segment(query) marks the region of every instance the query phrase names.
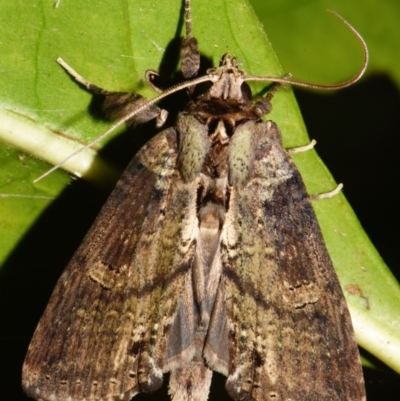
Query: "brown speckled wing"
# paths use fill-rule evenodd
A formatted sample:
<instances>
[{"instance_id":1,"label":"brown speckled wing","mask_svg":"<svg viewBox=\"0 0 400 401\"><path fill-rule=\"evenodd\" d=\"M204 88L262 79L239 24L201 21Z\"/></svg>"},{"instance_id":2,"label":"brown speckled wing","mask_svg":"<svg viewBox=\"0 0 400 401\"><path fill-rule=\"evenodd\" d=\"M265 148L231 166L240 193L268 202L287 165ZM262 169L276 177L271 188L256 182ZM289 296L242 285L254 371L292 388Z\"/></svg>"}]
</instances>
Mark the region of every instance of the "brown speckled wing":
<instances>
[{"instance_id":1,"label":"brown speckled wing","mask_svg":"<svg viewBox=\"0 0 400 401\"><path fill-rule=\"evenodd\" d=\"M254 122L251 141L252 159L246 178L237 181L240 185L232 185L229 208L221 238L222 278L217 298L226 312L225 332L229 342L222 342L221 355L226 355L224 348L228 347L229 358L226 369L220 361L221 372L228 375L226 386L231 397L236 400L277 401L359 401L366 400L358 351L348 310L341 289L323 241L317 221L300 175L286 151L282 148L278 129L273 122ZM209 336L209 354L218 355L217 333L223 329L212 323L209 332L215 334Z\"/></svg>"},{"instance_id":2,"label":"brown speckled wing","mask_svg":"<svg viewBox=\"0 0 400 401\"><path fill-rule=\"evenodd\" d=\"M168 335L187 274L191 268L194 245L190 221L192 217L189 205L195 203L196 191L192 188L194 184L183 184L176 169L177 147L176 133L172 128L161 133L146 144L133 159L87 235L58 282L32 340L23 368L23 386L28 395L39 400L128 400L137 393L143 391L152 392L161 386L163 362Z\"/></svg>"}]
</instances>

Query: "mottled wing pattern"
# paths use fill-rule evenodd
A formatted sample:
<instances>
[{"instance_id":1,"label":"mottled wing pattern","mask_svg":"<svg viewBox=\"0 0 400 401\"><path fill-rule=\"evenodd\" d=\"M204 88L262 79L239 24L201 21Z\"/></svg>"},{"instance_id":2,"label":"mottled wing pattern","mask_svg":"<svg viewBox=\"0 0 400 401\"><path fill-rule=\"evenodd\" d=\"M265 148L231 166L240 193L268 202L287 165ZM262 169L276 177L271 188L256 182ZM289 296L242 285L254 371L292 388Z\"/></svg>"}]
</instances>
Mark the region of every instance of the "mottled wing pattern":
<instances>
[{"instance_id":1,"label":"mottled wing pattern","mask_svg":"<svg viewBox=\"0 0 400 401\"><path fill-rule=\"evenodd\" d=\"M34 335L23 367L23 385L28 395L41 400L128 400L139 391L155 391L162 384L162 367L166 344L186 278L192 263L194 244L190 222L195 212L196 191L191 184L183 184L176 169L177 143L175 130L164 131L145 145L131 162L89 232L60 279Z\"/></svg>"},{"instance_id":2,"label":"mottled wing pattern","mask_svg":"<svg viewBox=\"0 0 400 401\"><path fill-rule=\"evenodd\" d=\"M229 347L229 359L226 373L228 377L226 387L231 397L237 400L278 401L358 401L365 399L358 352L347 307L338 281L323 241L310 201L299 173L285 150L281 146L280 133L273 122L254 122L250 130L252 154L246 174L236 181L241 185L233 185L225 225L221 237L221 254L223 269L217 304L223 299L227 317L224 329L211 323L208 347L216 354L224 355L224 348ZM215 340L223 329L228 336L228 346L225 341L220 351ZM235 181L235 171L231 172L231 181Z\"/></svg>"}]
</instances>

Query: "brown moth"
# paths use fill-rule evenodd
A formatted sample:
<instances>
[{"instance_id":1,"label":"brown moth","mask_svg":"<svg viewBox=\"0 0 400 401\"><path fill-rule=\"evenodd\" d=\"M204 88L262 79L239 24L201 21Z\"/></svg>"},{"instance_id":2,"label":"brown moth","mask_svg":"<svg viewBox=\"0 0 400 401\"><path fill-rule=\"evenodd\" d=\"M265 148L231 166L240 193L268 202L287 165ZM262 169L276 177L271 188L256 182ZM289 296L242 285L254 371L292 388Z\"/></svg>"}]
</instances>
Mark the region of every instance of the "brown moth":
<instances>
[{"instance_id":1,"label":"brown moth","mask_svg":"<svg viewBox=\"0 0 400 401\"><path fill-rule=\"evenodd\" d=\"M275 123L261 119L271 110L270 102L281 82L327 89L343 87L356 81L365 71L368 55L363 39L350 26L362 43L365 55L364 67L353 79L335 86L306 84L289 79L250 76L238 68L237 60L224 54L219 68L210 69L204 77L193 79L164 92L150 102L136 94L108 92L88 82L60 59L64 68L91 91L105 96L104 112L115 117L125 116L110 129L127 121L138 123L155 119L160 126L166 121L166 113L155 105L156 101L186 87L192 98L172 128L167 128L147 143L132 160L82 243L59 280L35 332L23 366L23 387L28 396L45 401L97 401L128 400L140 392L152 393L161 387L164 373L170 372L169 393L174 401L207 401L213 370L226 375L226 391L235 400L274 401L363 401L365 395L361 364L348 310L302 179L281 141L281 135ZM182 45L182 74L186 80L197 75L200 59L197 41L191 34L190 3L185 0L187 36ZM252 100L248 80L261 80L277 82L266 97ZM151 83L157 74L150 70L146 76Z\"/></svg>"}]
</instances>

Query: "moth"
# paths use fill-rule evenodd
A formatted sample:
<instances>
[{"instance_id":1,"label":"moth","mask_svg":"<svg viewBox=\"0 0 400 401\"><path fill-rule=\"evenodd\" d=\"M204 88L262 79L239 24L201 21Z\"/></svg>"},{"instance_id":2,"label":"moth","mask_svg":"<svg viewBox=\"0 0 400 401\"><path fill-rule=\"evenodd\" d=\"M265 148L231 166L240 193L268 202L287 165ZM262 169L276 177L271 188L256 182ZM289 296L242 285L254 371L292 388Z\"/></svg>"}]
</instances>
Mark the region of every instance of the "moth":
<instances>
[{"instance_id":1,"label":"moth","mask_svg":"<svg viewBox=\"0 0 400 401\"><path fill-rule=\"evenodd\" d=\"M207 401L213 370L226 376L226 390L233 400L274 401L362 401L365 395L361 365L348 310L300 174L282 144L280 131L274 122L261 119L271 110L271 101L280 84L285 83L327 88L291 80L289 76L274 78L250 76L240 69L236 60L225 53L219 67L208 70L205 76L198 78L200 55L196 38L191 33L190 2L185 0L185 16L187 35L182 44L182 74L186 81L149 101L136 94L108 92L88 82L61 60L63 67L90 91L105 96L105 112L115 117L124 116L111 129L125 121L139 123L155 119L160 127L166 122L166 112L155 105L156 101L178 90L186 89L191 98L173 126L165 129L147 143L133 158L90 230L59 280L35 332L23 366L23 388L30 397L46 401L96 401L129 400L139 392L151 393L161 388L164 373L169 372L169 393L174 401ZM261 80L276 82L266 97L253 99L246 81ZM346 86L356 81L366 69L368 54L363 38L351 27L364 46L365 60L362 70L351 80L328 89ZM157 73L148 70L147 79L156 88Z\"/></svg>"}]
</instances>

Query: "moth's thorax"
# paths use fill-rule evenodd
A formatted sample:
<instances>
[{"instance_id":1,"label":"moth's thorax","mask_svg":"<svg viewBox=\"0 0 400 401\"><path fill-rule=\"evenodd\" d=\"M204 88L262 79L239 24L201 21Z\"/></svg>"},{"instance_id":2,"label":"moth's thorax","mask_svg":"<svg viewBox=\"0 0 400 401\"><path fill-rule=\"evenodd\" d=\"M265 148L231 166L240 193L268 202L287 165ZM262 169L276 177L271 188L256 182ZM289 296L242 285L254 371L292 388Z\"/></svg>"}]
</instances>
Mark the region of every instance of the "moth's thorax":
<instances>
[{"instance_id":1,"label":"moth's thorax","mask_svg":"<svg viewBox=\"0 0 400 401\"><path fill-rule=\"evenodd\" d=\"M214 98L210 97L208 92L204 97L189 105L186 118L191 121L185 133L180 130L182 142L187 142L181 148L189 147L188 141L198 143L198 154L197 152L199 172L212 179L224 178L228 176L229 168L229 158L232 151L231 144L234 139L237 132L245 124L250 121L259 121L262 116L259 107L243 96L241 100ZM190 159L190 168L185 170L186 172L191 170L193 153L182 152L180 158L185 158ZM188 166L189 162L184 164Z\"/></svg>"},{"instance_id":2,"label":"moth's thorax","mask_svg":"<svg viewBox=\"0 0 400 401\"><path fill-rule=\"evenodd\" d=\"M215 78L211 87L204 95L189 105L187 113L181 116L182 121L178 125L181 141L179 158L185 180L197 179L197 210L198 232L196 240L196 249L193 267L193 288L199 316L198 329L198 335L208 328L221 274L221 263L219 247L221 233L224 226L230 198L229 170L231 148L230 144L237 128L247 121L259 119L260 115L254 112L254 108L249 96L247 88L243 89L243 72L237 69L236 62L225 55L221 67L208 72Z\"/></svg>"}]
</instances>

